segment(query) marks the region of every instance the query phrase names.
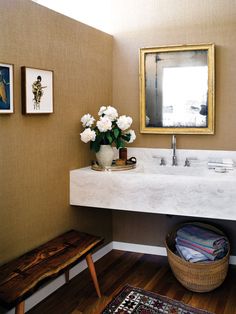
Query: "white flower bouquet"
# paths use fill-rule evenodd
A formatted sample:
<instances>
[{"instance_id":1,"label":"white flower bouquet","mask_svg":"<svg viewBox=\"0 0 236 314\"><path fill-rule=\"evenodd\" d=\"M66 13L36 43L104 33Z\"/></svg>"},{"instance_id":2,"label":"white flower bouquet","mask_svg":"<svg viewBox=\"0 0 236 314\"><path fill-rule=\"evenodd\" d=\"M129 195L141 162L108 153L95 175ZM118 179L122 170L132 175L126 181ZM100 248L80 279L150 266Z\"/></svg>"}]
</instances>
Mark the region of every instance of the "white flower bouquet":
<instances>
[{"instance_id":1,"label":"white flower bouquet","mask_svg":"<svg viewBox=\"0 0 236 314\"><path fill-rule=\"evenodd\" d=\"M124 115L118 117L118 112L114 107L110 106L102 106L99 111L98 114L100 118L96 123L94 117L89 114L85 114L81 119L82 125L85 129L81 134L80 132L81 140L85 143L90 142L90 147L92 151L98 152L101 145L112 145L113 142L117 149L125 147L125 143L132 143L136 138L134 130L130 129L132 122L132 118L128 116Z\"/></svg>"}]
</instances>

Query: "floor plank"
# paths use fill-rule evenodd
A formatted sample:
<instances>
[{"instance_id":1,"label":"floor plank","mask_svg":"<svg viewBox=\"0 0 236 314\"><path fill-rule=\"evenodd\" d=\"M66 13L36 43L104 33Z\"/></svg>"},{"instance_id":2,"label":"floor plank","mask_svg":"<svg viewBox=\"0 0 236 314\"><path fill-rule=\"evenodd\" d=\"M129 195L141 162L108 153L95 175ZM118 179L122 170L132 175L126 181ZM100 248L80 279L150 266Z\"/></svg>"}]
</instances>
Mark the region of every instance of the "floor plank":
<instances>
[{"instance_id":1,"label":"floor plank","mask_svg":"<svg viewBox=\"0 0 236 314\"><path fill-rule=\"evenodd\" d=\"M169 267L167 258L159 256L114 250L95 263L95 265L102 295L100 299L97 296L89 273L87 269L70 281L70 282L59 289L28 312L28 314L93 314L98 314L106 306L125 284L129 284L170 297L196 307L210 311L216 314L236 314L236 266L230 266L227 278L223 284L218 288L211 292L205 293L195 293L190 291L185 288L176 280Z\"/></svg>"}]
</instances>

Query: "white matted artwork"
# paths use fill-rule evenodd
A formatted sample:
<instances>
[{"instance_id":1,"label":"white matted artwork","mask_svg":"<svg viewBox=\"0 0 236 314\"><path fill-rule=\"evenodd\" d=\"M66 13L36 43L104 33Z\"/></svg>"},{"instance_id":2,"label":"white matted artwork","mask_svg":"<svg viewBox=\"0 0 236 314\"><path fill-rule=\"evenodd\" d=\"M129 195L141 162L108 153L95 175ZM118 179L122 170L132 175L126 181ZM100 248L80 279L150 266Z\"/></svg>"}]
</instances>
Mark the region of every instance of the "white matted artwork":
<instances>
[{"instance_id":1,"label":"white matted artwork","mask_svg":"<svg viewBox=\"0 0 236 314\"><path fill-rule=\"evenodd\" d=\"M22 114L42 114L53 113L53 71L26 67L22 67Z\"/></svg>"},{"instance_id":2,"label":"white matted artwork","mask_svg":"<svg viewBox=\"0 0 236 314\"><path fill-rule=\"evenodd\" d=\"M14 112L13 103L13 65L11 64L0 63L0 113L12 113Z\"/></svg>"}]
</instances>

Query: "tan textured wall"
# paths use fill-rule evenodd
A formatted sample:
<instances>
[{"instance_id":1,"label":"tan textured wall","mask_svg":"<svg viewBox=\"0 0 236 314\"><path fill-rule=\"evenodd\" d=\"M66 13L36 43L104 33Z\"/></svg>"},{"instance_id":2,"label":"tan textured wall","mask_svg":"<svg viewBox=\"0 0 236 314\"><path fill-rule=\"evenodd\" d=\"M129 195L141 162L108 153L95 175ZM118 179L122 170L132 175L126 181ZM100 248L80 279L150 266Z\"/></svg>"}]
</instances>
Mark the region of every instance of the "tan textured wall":
<instances>
[{"instance_id":1,"label":"tan textured wall","mask_svg":"<svg viewBox=\"0 0 236 314\"><path fill-rule=\"evenodd\" d=\"M130 1L121 0L113 2L114 25L114 56L113 79L113 103L119 105L122 111L127 112L133 117L135 130L139 133L139 97L138 64L139 48L146 47L181 44L215 43L216 47L216 130L215 135L177 135L177 147L187 149L205 149L236 150L236 127L235 123L236 111L235 100L236 96L235 83L236 52L236 2L232 0L223 1L219 0L202 0L198 1L192 0L128 0ZM156 135L138 134L137 141L132 145L142 147L154 147L169 148L171 135Z\"/></svg>"},{"instance_id":2,"label":"tan textured wall","mask_svg":"<svg viewBox=\"0 0 236 314\"><path fill-rule=\"evenodd\" d=\"M126 112L134 118L134 126L137 133L137 139L133 145L143 147L170 148L171 135L157 135L139 134L139 97L138 64L139 48L145 47L180 44L216 43L216 135L177 135L177 148L190 149L205 149L236 150L236 109L235 102L236 96L235 79L236 57L236 2L231 0L224 1L218 0L167 0L120 0L113 3L113 11L117 13L113 20L115 24L114 29L113 104L119 104L122 111ZM154 245L163 245L163 240L167 232L172 225L180 221L190 219L185 217L175 217L169 218L163 215L158 215L113 211L113 240ZM229 222L216 220L212 222L223 227L233 241L236 237L235 222ZM234 254L236 254L236 244L233 243Z\"/></svg>"},{"instance_id":3,"label":"tan textured wall","mask_svg":"<svg viewBox=\"0 0 236 314\"><path fill-rule=\"evenodd\" d=\"M0 62L10 63L14 64L14 99L15 113L8 115L0 115L0 264L73 227L82 230L105 236L106 240L111 240L111 212L107 210L98 210L86 208L69 207L69 170L88 165L91 158L89 147L80 141L79 134L81 130L80 117L89 111L96 114L99 104L112 102L112 36L106 34L72 20L27 0L0 0L0 23L1 29L0 52ZM54 70L54 113L49 115L29 115L25 116L21 115L20 66L26 66Z\"/></svg>"}]
</instances>

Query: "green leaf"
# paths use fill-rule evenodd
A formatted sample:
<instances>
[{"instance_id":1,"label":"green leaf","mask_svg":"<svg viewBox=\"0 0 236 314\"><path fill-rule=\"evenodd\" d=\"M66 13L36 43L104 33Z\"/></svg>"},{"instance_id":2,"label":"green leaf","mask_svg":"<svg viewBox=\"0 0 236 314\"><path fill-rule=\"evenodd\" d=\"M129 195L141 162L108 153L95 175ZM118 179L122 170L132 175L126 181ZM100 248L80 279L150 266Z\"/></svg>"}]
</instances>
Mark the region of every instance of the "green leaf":
<instances>
[{"instance_id":1,"label":"green leaf","mask_svg":"<svg viewBox=\"0 0 236 314\"><path fill-rule=\"evenodd\" d=\"M131 135L129 132L128 134L122 135L122 139L126 141L127 142L129 142L131 137Z\"/></svg>"},{"instance_id":2,"label":"green leaf","mask_svg":"<svg viewBox=\"0 0 236 314\"><path fill-rule=\"evenodd\" d=\"M90 144L90 149L93 151L95 151L95 142L91 141Z\"/></svg>"},{"instance_id":3,"label":"green leaf","mask_svg":"<svg viewBox=\"0 0 236 314\"><path fill-rule=\"evenodd\" d=\"M117 149L125 147L123 140L120 138L119 138L115 140L116 147Z\"/></svg>"},{"instance_id":4,"label":"green leaf","mask_svg":"<svg viewBox=\"0 0 236 314\"><path fill-rule=\"evenodd\" d=\"M103 139L104 138L104 134L102 133L98 133L96 137L95 143L96 142L100 143Z\"/></svg>"},{"instance_id":5,"label":"green leaf","mask_svg":"<svg viewBox=\"0 0 236 314\"><path fill-rule=\"evenodd\" d=\"M106 133L106 137L108 140L110 145L113 141L113 139L110 133Z\"/></svg>"},{"instance_id":6,"label":"green leaf","mask_svg":"<svg viewBox=\"0 0 236 314\"><path fill-rule=\"evenodd\" d=\"M114 134L115 138L118 138L120 133L120 132L118 128L114 128Z\"/></svg>"},{"instance_id":7,"label":"green leaf","mask_svg":"<svg viewBox=\"0 0 236 314\"><path fill-rule=\"evenodd\" d=\"M96 141L93 142L92 140L90 143L90 149L95 152L98 152L100 148L100 142Z\"/></svg>"},{"instance_id":8,"label":"green leaf","mask_svg":"<svg viewBox=\"0 0 236 314\"><path fill-rule=\"evenodd\" d=\"M94 147L95 148L94 151L97 152L100 150L100 143L96 142L93 143L95 144Z\"/></svg>"}]
</instances>

